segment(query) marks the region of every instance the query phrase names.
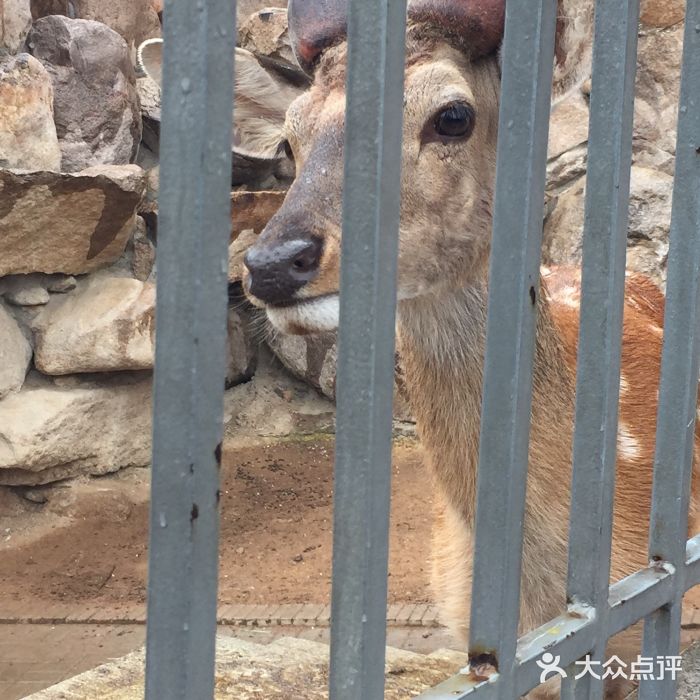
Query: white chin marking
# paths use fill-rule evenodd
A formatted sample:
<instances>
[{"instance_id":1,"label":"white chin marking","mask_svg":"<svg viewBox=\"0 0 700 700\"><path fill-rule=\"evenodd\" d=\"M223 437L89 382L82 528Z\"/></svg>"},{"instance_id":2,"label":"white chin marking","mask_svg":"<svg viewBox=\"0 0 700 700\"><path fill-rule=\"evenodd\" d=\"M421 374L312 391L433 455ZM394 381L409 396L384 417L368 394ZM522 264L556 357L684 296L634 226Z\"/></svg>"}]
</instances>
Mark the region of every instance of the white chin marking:
<instances>
[{"instance_id":1,"label":"white chin marking","mask_svg":"<svg viewBox=\"0 0 700 700\"><path fill-rule=\"evenodd\" d=\"M266 311L268 318L274 327L280 332L296 334L303 333L317 333L333 331L338 328L339 318L339 301L338 294L327 296L315 300L303 301L293 306L285 307L267 307Z\"/></svg>"}]
</instances>

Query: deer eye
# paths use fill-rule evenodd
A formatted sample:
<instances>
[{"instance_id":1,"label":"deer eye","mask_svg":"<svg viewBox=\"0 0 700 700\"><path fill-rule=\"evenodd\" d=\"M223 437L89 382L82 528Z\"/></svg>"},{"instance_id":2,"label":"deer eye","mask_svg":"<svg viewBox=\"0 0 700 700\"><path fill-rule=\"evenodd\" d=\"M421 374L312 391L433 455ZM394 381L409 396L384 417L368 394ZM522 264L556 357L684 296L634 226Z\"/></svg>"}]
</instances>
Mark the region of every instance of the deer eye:
<instances>
[{"instance_id":1,"label":"deer eye","mask_svg":"<svg viewBox=\"0 0 700 700\"><path fill-rule=\"evenodd\" d=\"M434 131L437 135L446 139L461 139L468 138L472 133L474 126L475 117L473 109L468 105L464 103L454 103L444 108L434 117L433 124Z\"/></svg>"}]
</instances>

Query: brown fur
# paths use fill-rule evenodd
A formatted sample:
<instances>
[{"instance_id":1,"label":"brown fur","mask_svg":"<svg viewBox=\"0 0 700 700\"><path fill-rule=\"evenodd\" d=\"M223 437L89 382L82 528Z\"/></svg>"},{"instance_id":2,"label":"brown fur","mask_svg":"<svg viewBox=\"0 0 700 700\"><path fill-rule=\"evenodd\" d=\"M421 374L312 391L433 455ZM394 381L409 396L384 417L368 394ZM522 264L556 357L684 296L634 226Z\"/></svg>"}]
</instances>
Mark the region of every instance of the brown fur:
<instances>
[{"instance_id":1,"label":"brown fur","mask_svg":"<svg viewBox=\"0 0 700 700\"><path fill-rule=\"evenodd\" d=\"M468 629L477 464L497 130L499 71L496 57L472 61L450 44L430 38L418 27L408 26L402 165L402 190L398 286L398 343L407 391L416 418L437 500L433 538L433 585L443 620L464 643ZM520 632L540 626L565 610L570 475L574 416L575 371L580 280L577 271L560 269L544 272L538 307L521 591ZM285 131L296 156L297 178L278 214L272 219L256 245L274 247L291 228L323 239L324 251L318 276L295 294L299 305L267 310L272 323L282 332L321 330L329 325L314 298L338 291L343 148L345 45L338 45L321 55L313 88L291 105ZM622 358L619 453L615 496L611 580L615 581L647 565L647 542L664 296L648 280L632 274L627 281ZM421 139L441 106L456 99L468 102L477 114L473 132L467 141L445 143ZM638 626L611 640L610 653L630 662L640 651ZM558 696L556 686L535 691L538 697ZM557 78L563 86L573 79L560 65ZM608 697L618 697L625 688L608 686ZM575 45L578 56L590 51ZM697 497L693 497L693 514L697 514ZM581 27L574 20L562 26Z\"/></svg>"}]
</instances>

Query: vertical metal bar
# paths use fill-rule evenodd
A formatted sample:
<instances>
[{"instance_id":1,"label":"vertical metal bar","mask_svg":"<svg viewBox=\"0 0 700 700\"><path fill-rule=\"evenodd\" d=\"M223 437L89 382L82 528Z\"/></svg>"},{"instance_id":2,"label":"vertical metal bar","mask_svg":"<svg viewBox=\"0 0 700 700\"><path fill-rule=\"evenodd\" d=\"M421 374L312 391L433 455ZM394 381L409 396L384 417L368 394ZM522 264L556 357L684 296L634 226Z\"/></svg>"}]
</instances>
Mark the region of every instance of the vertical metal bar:
<instances>
[{"instance_id":1,"label":"vertical metal bar","mask_svg":"<svg viewBox=\"0 0 700 700\"><path fill-rule=\"evenodd\" d=\"M160 227L158 255L157 322L149 570L146 696L149 700L202 700L213 697L216 623L218 525L218 466L222 425L227 294L226 272L230 222L231 122L233 59L235 28L235 0L169 0L164 17L165 52L161 152Z\"/></svg>"},{"instance_id":2,"label":"vertical metal bar","mask_svg":"<svg viewBox=\"0 0 700 700\"><path fill-rule=\"evenodd\" d=\"M583 252L582 288L577 373L576 408L569 545L568 597L571 602L596 607L596 644L591 656L601 662L605 653L613 511L627 231L639 9L639 0L598 0L596 9ZM603 681L588 673L579 679L565 682L562 691L565 698L602 698Z\"/></svg>"},{"instance_id":3,"label":"vertical metal bar","mask_svg":"<svg viewBox=\"0 0 700 700\"><path fill-rule=\"evenodd\" d=\"M375 700L383 697L391 456L391 432L394 356L397 241L398 237L406 0L355 0L349 4L348 29L348 60L339 346L334 511L334 531L330 695L333 700Z\"/></svg>"},{"instance_id":4,"label":"vertical metal bar","mask_svg":"<svg viewBox=\"0 0 700 700\"><path fill-rule=\"evenodd\" d=\"M499 670L498 697L509 700L516 696L514 670L518 625L522 539L532 387L532 371L539 276L545 172L557 2L553 0L506 3L506 14L492 250L489 280L489 299L480 449L470 649L471 654L492 654Z\"/></svg>"},{"instance_id":5,"label":"vertical metal bar","mask_svg":"<svg viewBox=\"0 0 700 700\"><path fill-rule=\"evenodd\" d=\"M652 560L667 562L675 573L674 580L675 596L670 604L646 619L643 649L645 657L674 656L679 653L681 603L684 587L690 478L694 445L698 371L698 341L700 273L700 91L700 0L687 0L686 12L675 177L670 239L664 335L654 469L654 481L649 553ZM639 695L641 700L669 700L675 696L675 681L666 673L664 680L642 681Z\"/></svg>"}]
</instances>

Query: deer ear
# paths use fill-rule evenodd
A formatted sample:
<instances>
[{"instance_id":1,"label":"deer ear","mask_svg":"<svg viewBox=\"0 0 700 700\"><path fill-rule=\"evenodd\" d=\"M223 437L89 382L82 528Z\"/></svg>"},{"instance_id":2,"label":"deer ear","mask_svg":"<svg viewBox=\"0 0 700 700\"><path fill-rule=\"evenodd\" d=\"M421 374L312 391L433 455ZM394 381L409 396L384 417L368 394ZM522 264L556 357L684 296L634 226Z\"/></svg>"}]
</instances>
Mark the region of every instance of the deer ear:
<instances>
[{"instance_id":1,"label":"deer ear","mask_svg":"<svg viewBox=\"0 0 700 700\"><path fill-rule=\"evenodd\" d=\"M347 29L347 6L348 0L288 0L288 24L292 48L299 64L305 71L310 72L316 60L322 51L345 37Z\"/></svg>"},{"instance_id":2,"label":"deer ear","mask_svg":"<svg viewBox=\"0 0 700 700\"><path fill-rule=\"evenodd\" d=\"M282 79L262 65L253 54L243 49L237 48L235 58L234 146L234 150L266 158L275 158L282 138L283 128L288 107L304 90L303 86L294 85Z\"/></svg>"},{"instance_id":3,"label":"deer ear","mask_svg":"<svg viewBox=\"0 0 700 700\"><path fill-rule=\"evenodd\" d=\"M137 67L142 70L162 88L162 67L163 45L163 39L158 38L144 41L137 49Z\"/></svg>"},{"instance_id":4,"label":"deer ear","mask_svg":"<svg viewBox=\"0 0 700 700\"><path fill-rule=\"evenodd\" d=\"M434 27L442 34L462 48L471 56L475 58L495 53L501 45L504 31L506 0L410 0L408 12L410 20L415 23L424 23Z\"/></svg>"}]
</instances>

